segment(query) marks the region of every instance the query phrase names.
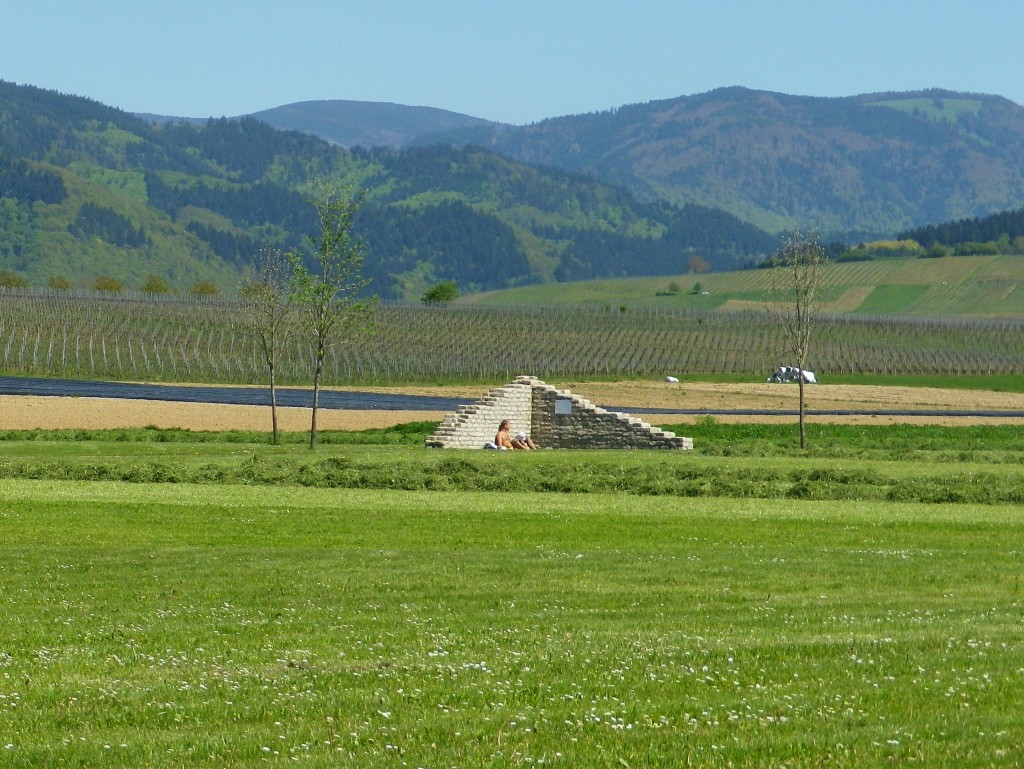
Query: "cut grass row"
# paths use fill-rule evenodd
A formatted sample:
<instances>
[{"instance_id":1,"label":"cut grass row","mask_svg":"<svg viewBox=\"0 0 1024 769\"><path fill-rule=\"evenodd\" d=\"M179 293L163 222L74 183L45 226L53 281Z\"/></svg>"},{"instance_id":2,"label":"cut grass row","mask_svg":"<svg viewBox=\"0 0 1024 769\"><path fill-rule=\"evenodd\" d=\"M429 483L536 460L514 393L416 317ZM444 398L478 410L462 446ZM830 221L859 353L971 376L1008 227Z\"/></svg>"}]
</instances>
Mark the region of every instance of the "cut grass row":
<instances>
[{"instance_id":1,"label":"cut grass row","mask_svg":"<svg viewBox=\"0 0 1024 769\"><path fill-rule=\"evenodd\" d=\"M1016 766L1023 749L1024 645L1021 641L1020 553L1024 550L1024 523L1016 506L935 505L671 498L615 494L453 493L53 481L0 480L0 763L7 768L303 764L310 767L587 766Z\"/></svg>"},{"instance_id":2,"label":"cut grass row","mask_svg":"<svg viewBox=\"0 0 1024 769\"><path fill-rule=\"evenodd\" d=\"M303 448L298 435L286 435L285 446L267 446L265 435L237 433L196 435L178 430L32 432L0 434L3 445L0 477L10 478L284 486L512 493L548 492L669 496L683 498L725 496L741 498L838 500L843 499L1000 504L1024 504L1024 453L1020 451L1022 428L1013 426L947 428L912 426L873 427L813 425L809 429L810 449L799 451L795 431L768 425L724 425L710 421L678 428L695 439L694 452L543 451L516 455L487 452L430 451L419 448L432 423L358 434L324 433L325 449L314 454Z\"/></svg>"}]
</instances>

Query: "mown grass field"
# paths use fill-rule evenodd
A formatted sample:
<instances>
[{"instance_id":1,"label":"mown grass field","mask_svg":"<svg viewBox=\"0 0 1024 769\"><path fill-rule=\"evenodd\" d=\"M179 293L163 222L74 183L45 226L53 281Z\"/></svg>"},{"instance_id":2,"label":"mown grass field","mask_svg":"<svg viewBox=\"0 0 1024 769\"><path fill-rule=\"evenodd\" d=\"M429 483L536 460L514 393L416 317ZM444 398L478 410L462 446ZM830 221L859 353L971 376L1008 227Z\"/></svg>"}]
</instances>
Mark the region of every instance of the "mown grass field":
<instances>
[{"instance_id":1,"label":"mown grass field","mask_svg":"<svg viewBox=\"0 0 1024 769\"><path fill-rule=\"evenodd\" d=\"M258 435L138 431L3 434L0 448L0 764L6 767L268 765L381 767L572 766L1017 766L1024 755L1021 559L1024 526L1015 492L1024 486L1020 428L815 428L816 449L803 454L762 427L708 423L693 426L699 450L691 452L539 452L528 454L426 451L416 443L426 426L354 436L328 434L316 453L293 441L275 449Z\"/></svg>"},{"instance_id":2,"label":"mown grass field","mask_svg":"<svg viewBox=\"0 0 1024 769\"><path fill-rule=\"evenodd\" d=\"M254 485L270 488L301 486L325 488L514 494L542 491L581 494L617 493L644 496L764 498L784 501L794 499L1011 504L1024 504L1024 427L1016 425L966 427L827 425L808 425L809 447L801 452L794 426L721 424L712 419L673 428L694 439L694 452L584 451L536 452L517 456L475 451L428 451L421 448L434 423L420 423L362 433L321 433L322 451L308 452L301 434L287 434L283 446L270 446L262 433L195 433L181 430L39 431L0 433L0 478L21 479Z\"/></svg>"}]
</instances>

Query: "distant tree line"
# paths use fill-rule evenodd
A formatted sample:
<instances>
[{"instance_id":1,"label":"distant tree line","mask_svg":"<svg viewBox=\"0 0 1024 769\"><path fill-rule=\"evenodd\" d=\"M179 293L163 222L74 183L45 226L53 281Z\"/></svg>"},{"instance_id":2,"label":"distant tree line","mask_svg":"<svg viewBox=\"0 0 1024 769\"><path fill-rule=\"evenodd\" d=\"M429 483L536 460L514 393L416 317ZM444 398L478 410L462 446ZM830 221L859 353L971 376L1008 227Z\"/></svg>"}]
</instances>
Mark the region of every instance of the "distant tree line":
<instances>
[{"instance_id":1,"label":"distant tree line","mask_svg":"<svg viewBox=\"0 0 1024 769\"><path fill-rule=\"evenodd\" d=\"M549 168L541 170L516 164L478 147L459 148L447 145L433 145L398 151L382 148L367 150L355 148L351 154L356 161L380 169L377 176L369 178L369 184L392 181L383 194L375 196L379 202L397 202L413 196L435 194L442 188L446 194L458 193L470 200L488 201L499 190L504 202L528 206L565 216L573 215L565 209L567 201L575 201L579 218L599 210L625 224L642 218L663 219L669 209L661 205L640 203L627 192L600 184L580 174Z\"/></svg>"},{"instance_id":2,"label":"distant tree line","mask_svg":"<svg viewBox=\"0 0 1024 769\"><path fill-rule=\"evenodd\" d=\"M217 256L238 267L243 268L251 264L252 255L258 251L259 245L255 239L243 232L231 231L190 221L186 226L187 230L206 243Z\"/></svg>"},{"instance_id":3,"label":"distant tree line","mask_svg":"<svg viewBox=\"0 0 1024 769\"><path fill-rule=\"evenodd\" d=\"M688 273L692 257L697 256L708 260L708 267L717 270L733 269L753 265L757 256L775 253L779 245L779 239L752 225L744 223L727 213L688 203L679 210L660 237L627 237L618 233L595 230L577 233L565 250L554 277L560 281L633 276Z\"/></svg>"},{"instance_id":4,"label":"distant tree line","mask_svg":"<svg viewBox=\"0 0 1024 769\"><path fill-rule=\"evenodd\" d=\"M837 261L864 261L882 258L934 258L947 256L994 255L1024 255L1024 208L980 217L966 218L950 222L903 231L893 239L864 242L848 248L833 258Z\"/></svg>"},{"instance_id":5,"label":"distant tree line","mask_svg":"<svg viewBox=\"0 0 1024 769\"><path fill-rule=\"evenodd\" d=\"M163 168L198 174L208 170L208 166L193 155L162 140L158 129L138 117L87 98L62 94L56 91L18 85L0 80L0 110L17 130L0 131L0 151L11 156L49 162L55 165L63 165L87 157L122 168L126 157L133 163L143 158L145 168ZM116 128L139 137L143 141L129 142L122 151L114 152L99 136L93 136L96 126Z\"/></svg>"},{"instance_id":6,"label":"distant tree line","mask_svg":"<svg viewBox=\"0 0 1024 769\"><path fill-rule=\"evenodd\" d=\"M98 238L115 246L127 248L140 248L149 244L149 239L142 227L137 227L126 217L110 209L86 201L81 207L75 219L68 227L68 232L80 239Z\"/></svg>"},{"instance_id":7,"label":"distant tree line","mask_svg":"<svg viewBox=\"0 0 1024 769\"><path fill-rule=\"evenodd\" d=\"M266 181L245 185L206 184L202 183L178 186L167 183L158 173L148 172L144 175L149 204L175 218L183 208L190 206L208 209L223 216L240 228L259 228L271 223L286 237L290 237L289 247L301 241L300 233L311 231L314 222L305 198L301 193Z\"/></svg>"},{"instance_id":8,"label":"distant tree line","mask_svg":"<svg viewBox=\"0 0 1024 769\"><path fill-rule=\"evenodd\" d=\"M35 168L26 161L8 157L0 152L0 198L14 198L26 203L41 202L48 204L58 204L67 197L67 191L62 178L57 173L43 169Z\"/></svg>"},{"instance_id":9,"label":"distant tree line","mask_svg":"<svg viewBox=\"0 0 1024 769\"><path fill-rule=\"evenodd\" d=\"M1024 253L1024 241L1017 243L1018 239L1024 238L1024 208L997 213L981 218L966 218L938 225L929 225L900 233L897 238L903 240L913 240L928 247L936 243L945 246L954 247L966 244L995 244L995 253ZM1002 250L1002 248L1011 248L1014 250Z\"/></svg>"},{"instance_id":10,"label":"distant tree line","mask_svg":"<svg viewBox=\"0 0 1024 769\"><path fill-rule=\"evenodd\" d=\"M393 281L389 276L414 271L419 263L430 263L433 279L455 281L471 290L492 289L529 281L531 271L529 262L512 229L493 215L477 211L460 201L444 201L434 206L414 209L400 206L364 206L357 221L356 231L365 241L371 258L364 269L367 276L386 286Z\"/></svg>"},{"instance_id":11,"label":"distant tree line","mask_svg":"<svg viewBox=\"0 0 1024 769\"><path fill-rule=\"evenodd\" d=\"M816 239L816 235L812 233L803 233L802 237L814 240L816 250L820 249L821 261L826 262L858 261L867 260L874 257L866 257L865 259L851 258L850 254L856 250L849 247L841 241L834 241L822 242ZM752 266L756 269L773 269L783 266L785 262L784 243L780 243L779 249L771 256Z\"/></svg>"},{"instance_id":12,"label":"distant tree line","mask_svg":"<svg viewBox=\"0 0 1024 769\"><path fill-rule=\"evenodd\" d=\"M846 262L869 261L879 258L892 258L923 257L928 255L928 250L921 246L916 240L908 239L894 239L865 242L845 249L840 253L831 257L838 262Z\"/></svg>"},{"instance_id":13,"label":"distant tree line","mask_svg":"<svg viewBox=\"0 0 1024 769\"><path fill-rule=\"evenodd\" d=\"M228 119L219 117L199 126L185 123L168 124L158 127L157 135L163 146L182 152L198 152L203 158L231 171L235 180L245 185L266 179L273 169L283 175L282 182L295 182L304 180L309 176L310 164L322 166L335 162L343 151L313 136L293 131L281 131L253 118Z\"/></svg>"}]
</instances>

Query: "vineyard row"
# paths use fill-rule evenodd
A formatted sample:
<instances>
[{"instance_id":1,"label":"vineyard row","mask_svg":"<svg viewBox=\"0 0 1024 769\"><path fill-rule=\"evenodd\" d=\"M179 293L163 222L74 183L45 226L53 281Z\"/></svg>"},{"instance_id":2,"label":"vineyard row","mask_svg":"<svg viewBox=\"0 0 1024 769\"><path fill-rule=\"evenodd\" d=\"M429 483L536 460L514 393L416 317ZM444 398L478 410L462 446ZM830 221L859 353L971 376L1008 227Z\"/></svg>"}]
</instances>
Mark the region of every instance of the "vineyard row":
<instances>
[{"instance_id":1,"label":"vineyard row","mask_svg":"<svg viewBox=\"0 0 1024 769\"><path fill-rule=\"evenodd\" d=\"M757 313L717 313L689 311L504 308L396 305L380 307L372 334L329 351L325 373L326 385L461 381L504 381L524 372L552 380L592 377L733 374L762 378L788 359L784 337L768 315ZM116 380L259 384L266 375L254 332L244 324L241 300L46 295L8 292L0 294L0 368L4 374ZM1024 320L876 318L822 316L815 325L808 368L832 374L1024 374ZM302 339L292 338L278 359L281 384L309 384L312 357Z\"/></svg>"}]
</instances>

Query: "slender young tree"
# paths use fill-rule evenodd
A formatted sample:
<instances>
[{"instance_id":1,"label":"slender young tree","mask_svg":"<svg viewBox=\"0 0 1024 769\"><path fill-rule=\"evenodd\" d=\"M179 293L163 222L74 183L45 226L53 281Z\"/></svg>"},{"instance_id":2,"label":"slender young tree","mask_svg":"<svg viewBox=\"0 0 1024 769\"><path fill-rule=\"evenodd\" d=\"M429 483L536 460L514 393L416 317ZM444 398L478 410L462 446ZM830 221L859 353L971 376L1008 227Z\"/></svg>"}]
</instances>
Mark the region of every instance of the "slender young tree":
<instances>
[{"instance_id":1,"label":"slender young tree","mask_svg":"<svg viewBox=\"0 0 1024 769\"><path fill-rule=\"evenodd\" d=\"M312 413L310 433L310 449L317 446L317 414L325 357L331 347L350 342L369 328L375 304L374 300L364 298L360 295L370 281L363 277L364 245L353 233L354 219L361 205L362 194L354 196L348 188L339 193L331 184L316 182L312 203L316 210L318 232L310 236L313 270L307 268L300 254L289 252L288 258L292 268L292 298L300 312L302 328L311 346L314 362Z\"/></svg>"},{"instance_id":2,"label":"slender young tree","mask_svg":"<svg viewBox=\"0 0 1024 769\"><path fill-rule=\"evenodd\" d=\"M242 286L241 294L248 302L245 309L246 321L258 339L268 375L272 423L272 441L275 446L279 444L279 432L276 393L276 373L280 352L293 330L295 318L295 306L291 300L291 265L279 249L263 249L256 256L253 272Z\"/></svg>"},{"instance_id":3,"label":"slender young tree","mask_svg":"<svg viewBox=\"0 0 1024 769\"><path fill-rule=\"evenodd\" d=\"M805 414L805 388L804 373L810 348L812 331L818 310L817 297L821 282L821 267L825 260L825 250L815 234L804 234L796 227L784 239L782 247L771 273L770 286L771 300L769 307L783 332L787 347L787 352L793 355L800 374L798 378L799 396L799 436L801 449L806 447Z\"/></svg>"}]
</instances>

